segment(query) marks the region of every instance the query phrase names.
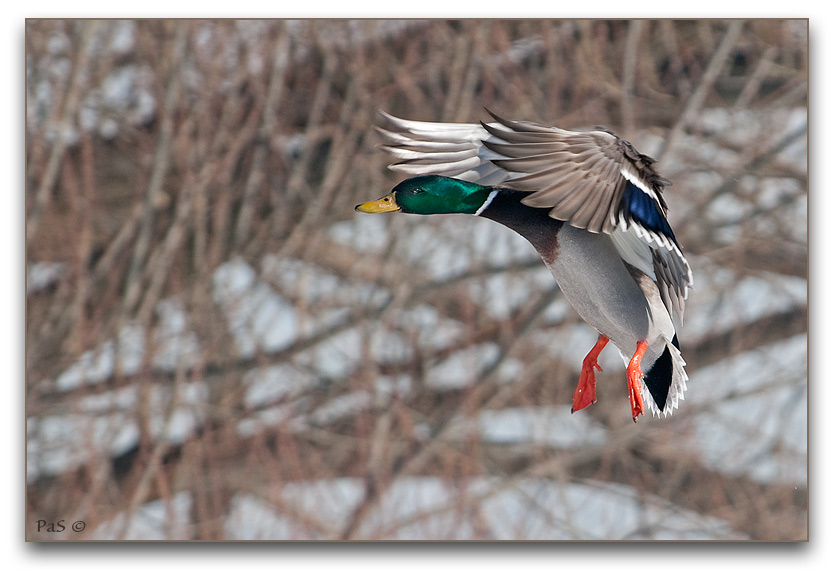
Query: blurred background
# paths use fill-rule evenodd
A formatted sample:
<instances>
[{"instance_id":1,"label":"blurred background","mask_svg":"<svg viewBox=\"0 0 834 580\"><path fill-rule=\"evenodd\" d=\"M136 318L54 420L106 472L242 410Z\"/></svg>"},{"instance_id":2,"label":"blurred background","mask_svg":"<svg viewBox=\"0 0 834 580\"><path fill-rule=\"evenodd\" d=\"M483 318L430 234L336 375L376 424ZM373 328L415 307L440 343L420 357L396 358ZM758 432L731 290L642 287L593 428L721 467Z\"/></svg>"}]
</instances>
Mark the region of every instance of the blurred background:
<instances>
[{"instance_id":1,"label":"blurred background","mask_svg":"<svg viewBox=\"0 0 834 580\"><path fill-rule=\"evenodd\" d=\"M808 24L806 20L660 21L418 20L207 21L26 20L26 321L27 539L308 540L464 540L807 539L807 210ZM601 355L597 404L572 416L568 410L583 358L597 337L569 307L532 247L509 229L467 216L356 215L353 205L385 194L403 177L390 171L373 130L380 109L408 119L454 122L487 120L486 107L505 117L576 129L605 126L658 160L659 171L674 183L666 191L670 221L696 274L680 339L690 378L686 399L672 417L631 422L623 363L611 346ZM38 522L85 521L82 532L38 530Z\"/></svg>"}]
</instances>

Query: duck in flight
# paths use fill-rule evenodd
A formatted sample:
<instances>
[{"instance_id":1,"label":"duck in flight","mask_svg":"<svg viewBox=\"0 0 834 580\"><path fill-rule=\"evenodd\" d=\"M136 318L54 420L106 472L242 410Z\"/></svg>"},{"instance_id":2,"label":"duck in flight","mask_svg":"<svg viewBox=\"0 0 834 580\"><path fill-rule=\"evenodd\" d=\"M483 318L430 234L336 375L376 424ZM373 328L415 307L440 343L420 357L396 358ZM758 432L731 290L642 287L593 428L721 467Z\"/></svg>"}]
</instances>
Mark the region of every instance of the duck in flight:
<instances>
[{"instance_id":1,"label":"duck in flight","mask_svg":"<svg viewBox=\"0 0 834 580\"><path fill-rule=\"evenodd\" d=\"M610 340L617 347L626 365L627 384L633 421L644 413L644 395L654 415L670 415L684 397L687 378L677 336L683 321L685 301L693 282L692 271L667 220L668 207L661 193L670 182L655 172L653 158L638 152L630 143L602 129L578 132L526 122L510 121L493 114L491 122L478 124L421 122L400 119L384 113L387 128L376 128L385 141L381 147L400 161L388 167L411 176L382 198L355 206L357 211L367 213L398 212L413 214L471 214L503 224L526 238L540 255L572 307L600 336L582 363L579 382L573 394L572 413L597 402L595 370L602 370L596 359Z\"/></svg>"}]
</instances>

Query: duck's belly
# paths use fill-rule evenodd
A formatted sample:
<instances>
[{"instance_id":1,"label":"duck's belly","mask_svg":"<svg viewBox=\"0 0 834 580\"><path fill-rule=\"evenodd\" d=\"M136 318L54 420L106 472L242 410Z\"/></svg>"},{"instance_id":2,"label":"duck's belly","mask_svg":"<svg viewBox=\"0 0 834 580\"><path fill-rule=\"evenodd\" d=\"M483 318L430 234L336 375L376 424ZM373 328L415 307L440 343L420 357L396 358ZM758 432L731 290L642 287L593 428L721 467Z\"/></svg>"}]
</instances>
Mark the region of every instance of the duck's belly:
<instances>
[{"instance_id":1,"label":"duck's belly","mask_svg":"<svg viewBox=\"0 0 834 580\"><path fill-rule=\"evenodd\" d=\"M556 258L553 262L546 263L568 301L583 319L600 333L606 336L625 354L633 353L638 341L652 341L649 302L619 256L609 236L602 234L595 234L566 224L559 230Z\"/></svg>"}]
</instances>

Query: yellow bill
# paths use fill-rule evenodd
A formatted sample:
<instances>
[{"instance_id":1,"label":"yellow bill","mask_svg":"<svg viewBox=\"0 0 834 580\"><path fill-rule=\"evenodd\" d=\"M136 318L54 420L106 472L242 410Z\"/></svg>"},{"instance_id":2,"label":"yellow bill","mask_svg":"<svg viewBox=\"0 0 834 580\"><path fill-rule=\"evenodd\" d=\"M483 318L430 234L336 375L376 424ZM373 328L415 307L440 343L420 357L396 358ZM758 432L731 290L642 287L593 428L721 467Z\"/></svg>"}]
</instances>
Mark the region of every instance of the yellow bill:
<instances>
[{"instance_id":1,"label":"yellow bill","mask_svg":"<svg viewBox=\"0 0 834 580\"><path fill-rule=\"evenodd\" d=\"M389 194L379 199L363 203L356 206L355 211L366 213L380 213L401 211L401 207L396 202L393 195Z\"/></svg>"}]
</instances>

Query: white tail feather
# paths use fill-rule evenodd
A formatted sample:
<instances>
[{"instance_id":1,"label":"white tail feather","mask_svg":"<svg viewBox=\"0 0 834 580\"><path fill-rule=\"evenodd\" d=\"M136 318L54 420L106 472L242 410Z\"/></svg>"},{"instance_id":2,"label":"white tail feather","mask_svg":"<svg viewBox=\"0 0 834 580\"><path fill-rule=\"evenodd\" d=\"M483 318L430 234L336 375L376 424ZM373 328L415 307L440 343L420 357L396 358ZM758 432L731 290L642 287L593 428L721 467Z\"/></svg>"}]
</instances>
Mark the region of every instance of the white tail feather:
<instances>
[{"instance_id":1,"label":"white tail feather","mask_svg":"<svg viewBox=\"0 0 834 580\"><path fill-rule=\"evenodd\" d=\"M671 342L667 340L666 345L671 354L672 364L672 376L671 383L663 411L660 410L650 393L644 381L641 378L642 386L642 395L643 399L651 410L654 417L669 416L678 408L680 401L684 400L684 394L687 389L686 384L688 377L684 369L686 364L678 348L674 346Z\"/></svg>"}]
</instances>

